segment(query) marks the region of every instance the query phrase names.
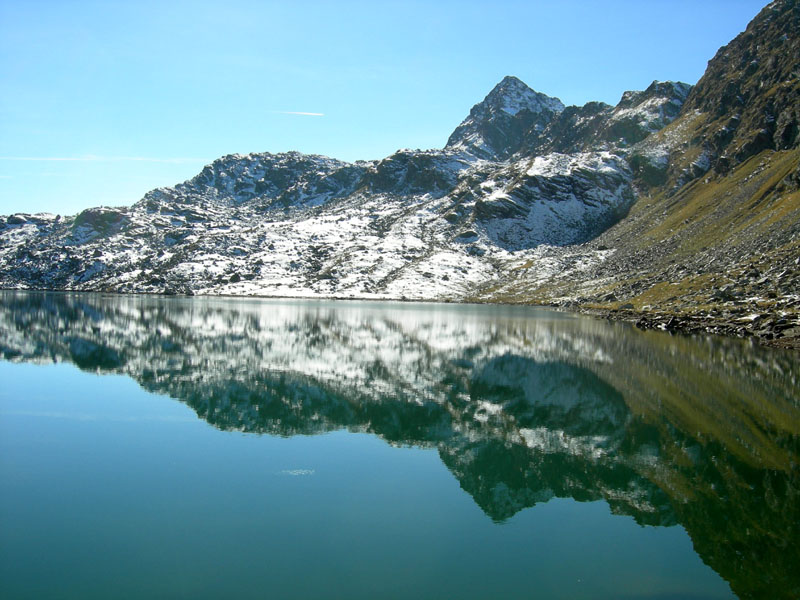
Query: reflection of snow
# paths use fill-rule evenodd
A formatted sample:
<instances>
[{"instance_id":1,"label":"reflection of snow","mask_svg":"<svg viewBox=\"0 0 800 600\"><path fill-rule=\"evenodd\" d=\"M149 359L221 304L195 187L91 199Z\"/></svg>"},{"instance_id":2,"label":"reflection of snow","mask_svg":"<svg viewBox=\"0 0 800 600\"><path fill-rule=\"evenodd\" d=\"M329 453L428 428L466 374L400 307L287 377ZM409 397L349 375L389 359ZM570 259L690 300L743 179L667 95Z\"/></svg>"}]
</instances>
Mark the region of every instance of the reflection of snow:
<instances>
[{"instance_id":1,"label":"reflection of snow","mask_svg":"<svg viewBox=\"0 0 800 600\"><path fill-rule=\"evenodd\" d=\"M552 430L545 427L540 427L535 429L520 429L519 434L525 445L529 448L548 453L563 453L586 458L598 459L604 456L608 452L601 446L609 441L606 436L570 436L559 430Z\"/></svg>"}]
</instances>

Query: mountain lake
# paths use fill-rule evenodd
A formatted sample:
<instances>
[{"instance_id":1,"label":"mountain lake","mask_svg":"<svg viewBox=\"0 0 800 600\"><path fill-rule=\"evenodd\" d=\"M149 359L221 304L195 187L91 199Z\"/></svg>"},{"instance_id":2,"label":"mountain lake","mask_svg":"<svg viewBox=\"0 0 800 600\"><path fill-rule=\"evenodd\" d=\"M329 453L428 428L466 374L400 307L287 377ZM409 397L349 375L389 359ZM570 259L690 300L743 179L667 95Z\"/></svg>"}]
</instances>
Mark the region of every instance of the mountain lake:
<instances>
[{"instance_id":1,"label":"mountain lake","mask_svg":"<svg viewBox=\"0 0 800 600\"><path fill-rule=\"evenodd\" d=\"M800 362L796 353L766 349L744 340L671 335L566 313L516 306L135 296L5 291L0 300L0 598L388 598L699 599L800 597Z\"/></svg>"}]
</instances>

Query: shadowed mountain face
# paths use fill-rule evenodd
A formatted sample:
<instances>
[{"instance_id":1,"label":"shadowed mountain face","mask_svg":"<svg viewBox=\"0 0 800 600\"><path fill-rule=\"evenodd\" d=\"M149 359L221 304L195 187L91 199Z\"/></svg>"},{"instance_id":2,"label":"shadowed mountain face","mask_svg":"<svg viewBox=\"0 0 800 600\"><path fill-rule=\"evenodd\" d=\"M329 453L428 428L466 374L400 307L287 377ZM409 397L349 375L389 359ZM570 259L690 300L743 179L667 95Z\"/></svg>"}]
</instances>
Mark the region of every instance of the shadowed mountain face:
<instances>
[{"instance_id":1,"label":"shadowed mountain face","mask_svg":"<svg viewBox=\"0 0 800 600\"><path fill-rule=\"evenodd\" d=\"M800 515L798 460L800 456L800 409L795 391L800 370L795 356L762 350L729 340L677 338L608 323L509 307L242 301L17 293L5 292L0 295L0 357L10 361L71 362L85 371L126 374L145 388L188 404L203 420L220 429L281 436L306 435L341 429L372 433L393 444L436 448L443 462L489 518L499 522L553 497L606 501L616 514L632 516L640 525L685 526L703 560L728 580L739 597L795 597L800 587L796 570Z\"/></svg>"}]
</instances>

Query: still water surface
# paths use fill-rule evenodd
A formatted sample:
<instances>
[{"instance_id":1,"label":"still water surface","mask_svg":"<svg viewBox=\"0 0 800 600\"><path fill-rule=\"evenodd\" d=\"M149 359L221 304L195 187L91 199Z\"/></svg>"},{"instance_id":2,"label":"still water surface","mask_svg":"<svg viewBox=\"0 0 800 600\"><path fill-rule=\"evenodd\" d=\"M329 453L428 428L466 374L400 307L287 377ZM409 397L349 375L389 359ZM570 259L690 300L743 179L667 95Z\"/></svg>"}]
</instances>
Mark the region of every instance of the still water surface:
<instances>
[{"instance_id":1,"label":"still water surface","mask_svg":"<svg viewBox=\"0 0 800 600\"><path fill-rule=\"evenodd\" d=\"M674 337L607 322L518 307L163 298L0 292L0 597L7 598L795 598L800 594L800 467L800 367L796 354L768 351L734 339Z\"/></svg>"}]
</instances>

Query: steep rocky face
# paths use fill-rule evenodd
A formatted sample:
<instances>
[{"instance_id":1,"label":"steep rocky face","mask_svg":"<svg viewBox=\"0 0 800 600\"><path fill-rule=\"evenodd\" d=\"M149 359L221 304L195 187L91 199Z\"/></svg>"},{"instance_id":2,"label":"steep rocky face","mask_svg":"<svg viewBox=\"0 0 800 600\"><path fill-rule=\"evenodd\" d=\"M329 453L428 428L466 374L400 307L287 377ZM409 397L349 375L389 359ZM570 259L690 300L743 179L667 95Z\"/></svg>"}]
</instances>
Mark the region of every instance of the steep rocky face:
<instances>
[{"instance_id":1,"label":"steep rocky face","mask_svg":"<svg viewBox=\"0 0 800 600\"><path fill-rule=\"evenodd\" d=\"M765 7L747 28L709 62L708 69L688 97L678 120L639 145L647 152L660 145L670 152L665 184L653 194L655 210L667 209L665 215L646 237L666 240L676 262L685 261L693 281L686 295L700 296L709 305L721 301L735 309L750 304L751 309L774 306L795 316L800 299L800 153L798 129L800 105L800 4L795 0L778 0ZM707 276L714 283L698 286L697 277Z\"/></svg>"},{"instance_id":2,"label":"steep rocky face","mask_svg":"<svg viewBox=\"0 0 800 600\"><path fill-rule=\"evenodd\" d=\"M679 121L652 138L645 145L659 145L669 153L668 180L674 190L709 172L712 176L725 175L765 151L790 151L800 147L800 74L797 66L800 62L800 4L795 0L776 0L763 9L741 34L717 52L700 81L691 91L681 112ZM789 189L798 189L798 183L796 176L785 182Z\"/></svg>"},{"instance_id":3,"label":"steep rocky face","mask_svg":"<svg viewBox=\"0 0 800 600\"><path fill-rule=\"evenodd\" d=\"M800 4L795 0L776 0L763 9L742 34L720 49L708 65L707 70L688 98L685 109L686 114L696 111L704 115L704 121L698 132L710 154L710 162L715 169L724 172L764 150L786 150L799 147L800 143L800 42L797 33L800 29Z\"/></svg>"},{"instance_id":4,"label":"steep rocky face","mask_svg":"<svg viewBox=\"0 0 800 600\"><path fill-rule=\"evenodd\" d=\"M485 176L476 191L474 186L460 197L475 199L473 215L476 227L484 229L493 243L507 249L531 248L543 244L562 246L584 243L596 237L624 217L635 200L634 173L631 169L630 147L666 126L676 118L691 86L672 82L654 82L644 92L625 92L616 108L597 102L580 107L569 107L551 116L543 128L539 122L526 131L504 177Z\"/></svg>"},{"instance_id":5,"label":"steep rocky face","mask_svg":"<svg viewBox=\"0 0 800 600\"><path fill-rule=\"evenodd\" d=\"M496 176L483 180L477 190L470 190L460 197L461 207L472 206L471 223L473 227L482 231L494 245L510 250L534 248L543 244L558 246L581 243L593 238L624 216L634 199L630 170L623 156L609 152L586 152L569 154L553 153L531 159L522 159L497 172Z\"/></svg>"},{"instance_id":6,"label":"steep rocky face","mask_svg":"<svg viewBox=\"0 0 800 600\"><path fill-rule=\"evenodd\" d=\"M621 100L612 112L605 128L599 135L602 139L624 145L630 145L639 142L669 124L680 114L692 86L679 82L664 82L654 81L645 91L629 91L624 93Z\"/></svg>"},{"instance_id":7,"label":"steep rocky face","mask_svg":"<svg viewBox=\"0 0 800 600\"><path fill-rule=\"evenodd\" d=\"M523 151L530 154L553 152L565 153L589 151L602 145L598 135L606 126L614 108L607 104L600 102L590 102L582 106L568 106L542 131L533 130L526 132Z\"/></svg>"},{"instance_id":8,"label":"steep rocky face","mask_svg":"<svg viewBox=\"0 0 800 600\"><path fill-rule=\"evenodd\" d=\"M456 129L447 141L446 149L465 151L480 158L493 160L509 158L519 150L525 137L531 131L537 132L545 129L552 119L564 109L563 103L559 100L534 91L515 77L507 76L491 91L483 101L472 108L469 115Z\"/></svg>"}]
</instances>

